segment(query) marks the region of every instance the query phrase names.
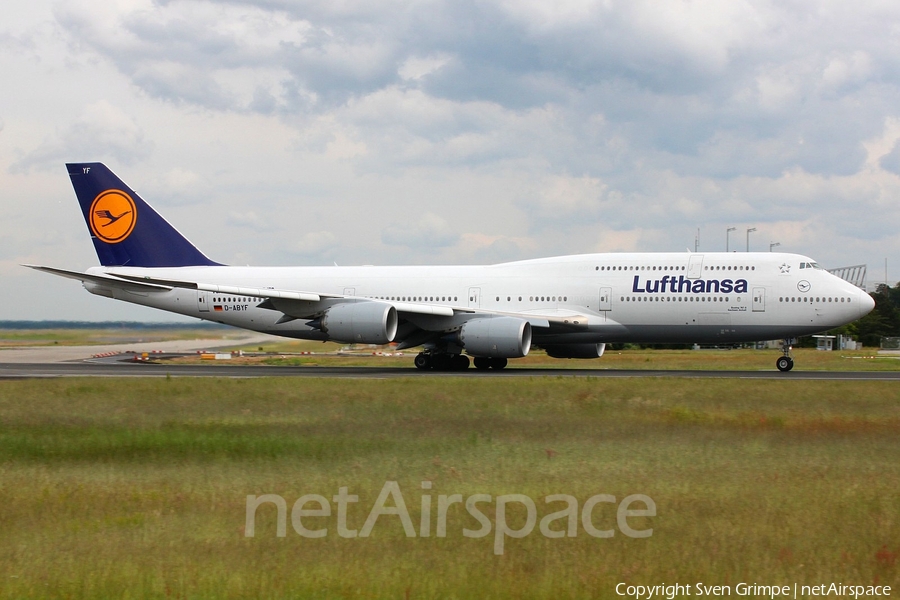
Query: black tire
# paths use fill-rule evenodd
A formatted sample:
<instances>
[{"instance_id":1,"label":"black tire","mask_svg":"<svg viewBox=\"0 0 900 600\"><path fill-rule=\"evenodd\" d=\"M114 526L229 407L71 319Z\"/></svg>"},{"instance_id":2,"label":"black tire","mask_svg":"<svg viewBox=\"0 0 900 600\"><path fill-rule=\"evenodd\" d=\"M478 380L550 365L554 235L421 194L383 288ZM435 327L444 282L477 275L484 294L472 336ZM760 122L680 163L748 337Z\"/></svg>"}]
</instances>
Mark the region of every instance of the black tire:
<instances>
[{"instance_id":1,"label":"black tire","mask_svg":"<svg viewBox=\"0 0 900 600\"><path fill-rule=\"evenodd\" d=\"M432 368L437 371L447 371L451 370L453 364L451 355L444 353L434 354L431 357Z\"/></svg>"},{"instance_id":2,"label":"black tire","mask_svg":"<svg viewBox=\"0 0 900 600\"><path fill-rule=\"evenodd\" d=\"M453 370L458 371L464 371L468 369L470 365L469 358L464 355L460 354L454 356L452 362L453 366Z\"/></svg>"},{"instance_id":3,"label":"black tire","mask_svg":"<svg viewBox=\"0 0 900 600\"><path fill-rule=\"evenodd\" d=\"M481 370L488 370L491 366L491 359L488 357L475 357L473 361L476 369Z\"/></svg>"},{"instance_id":4,"label":"black tire","mask_svg":"<svg viewBox=\"0 0 900 600\"><path fill-rule=\"evenodd\" d=\"M793 360L789 357L783 356L777 359L776 364L777 369L782 372L786 372L790 371L793 367Z\"/></svg>"},{"instance_id":5,"label":"black tire","mask_svg":"<svg viewBox=\"0 0 900 600\"><path fill-rule=\"evenodd\" d=\"M508 363L508 359L504 358L499 358L495 357L490 359L491 368L497 370L505 369Z\"/></svg>"},{"instance_id":6,"label":"black tire","mask_svg":"<svg viewBox=\"0 0 900 600\"><path fill-rule=\"evenodd\" d=\"M431 359L430 355L424 353L420 353L416 355L414 361L415 367L420 370L428 370L432 367L431 363Z\"/></svg>"}]
</instances>

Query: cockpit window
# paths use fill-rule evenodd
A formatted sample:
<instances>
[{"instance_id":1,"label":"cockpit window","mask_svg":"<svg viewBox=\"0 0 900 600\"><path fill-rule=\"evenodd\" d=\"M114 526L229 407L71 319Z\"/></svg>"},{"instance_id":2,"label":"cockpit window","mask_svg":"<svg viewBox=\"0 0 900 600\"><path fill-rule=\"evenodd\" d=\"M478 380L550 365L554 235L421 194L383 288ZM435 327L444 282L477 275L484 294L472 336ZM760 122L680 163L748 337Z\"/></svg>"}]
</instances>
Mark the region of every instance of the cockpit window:
<instances>
[{"instance_id":1,"label":"cockpit window","mask_svg":"<svg viewBox=\"0 0 900 600\"><path fill-rule=\"evenodd\" d=\"M821 270L822 268L818 263L812 262L804 262L800 263L800 269L817 269Z\"/></svg>"}]
</instances>

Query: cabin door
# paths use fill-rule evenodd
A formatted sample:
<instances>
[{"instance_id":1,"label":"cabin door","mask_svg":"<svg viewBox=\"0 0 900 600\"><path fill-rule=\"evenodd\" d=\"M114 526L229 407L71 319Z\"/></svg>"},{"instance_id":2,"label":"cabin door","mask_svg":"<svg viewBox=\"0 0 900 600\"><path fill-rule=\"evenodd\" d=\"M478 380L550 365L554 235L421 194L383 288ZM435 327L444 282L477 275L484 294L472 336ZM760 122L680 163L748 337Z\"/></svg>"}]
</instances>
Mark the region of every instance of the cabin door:
<instances>
[{"instance_id":1,"label":"cabin door","mask_svg":"<svg viewBox=\"0 0 900 600\"><path fill-rule=\"evenodd\" d=\"M753 288L752 311L755 312L765 312L765 288L759 287Z\"/></svg>"},{"instance_id":2,"label":"cabin door","mask_svg":"<svg viewBox=\"0 0 900 600\"><path fill-rule=\"evenodd\" d=\"M612 291L612 287L600 287L599 304L599 311L611 311Z\"/></svg>"},{"instance_id":3,"label":"cabin door","mask_svg":"<svg viewBox=\"0 0 900 600\"><path fill-rule=\"evenodd\" d=\"M199 312L209 312L211 303L211 292L205 291L198 291L198 308Z\"/></svg>"},{"instance_id":4,"label":"cabin door","mask_svg":"<svg viewBox=\"0 0 900 600\"><path fill-rule=\"evenodd\" d=\"M473 287L468 289L468 308L479 308L480 304L481 288Z\"/></svg>"}]
</instances>

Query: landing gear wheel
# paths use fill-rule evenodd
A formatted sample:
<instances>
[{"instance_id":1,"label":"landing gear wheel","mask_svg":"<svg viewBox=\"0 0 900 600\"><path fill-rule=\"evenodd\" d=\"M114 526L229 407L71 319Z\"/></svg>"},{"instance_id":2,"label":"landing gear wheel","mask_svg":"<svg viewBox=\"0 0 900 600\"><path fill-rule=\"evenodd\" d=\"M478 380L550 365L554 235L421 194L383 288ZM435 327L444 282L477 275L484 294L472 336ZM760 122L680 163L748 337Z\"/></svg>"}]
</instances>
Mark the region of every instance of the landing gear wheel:
<instances>
[{"instance_id":1,"label":"landing gear wheel","mask_svg":"<svg viewBox=\"0 0 900 600\"><path fill-rule=\"evenodd\" d=\"M786 356L784 356L777 359L776 364L777 369L782 372L788 372L793 368L794 364L793 359Z\"/></svg>"},{"instance_id":2,"label":"landing gear wheel","mask_svg":"<svg viewBox=\"0 0 900 600\"><path fill-rule=\"evenodd\" d=\"M453 356L452 363L453 370L458 371L464 371L468 369L470 364L469 358L467 356L460 354Z\"/></svg>"},{"instance_id":3,"label":"landing gear wheel","mask_svg":"<svg viewBox=\"0 0 900 600\"><path fill-rule=\"evenodd\" d=\"M495 357L490 359L490 364L492 369L498 370L502 370L507 366L508 362L507 358L499 358Z\"/></svg>"},{"instance_id":4,"label":"landing gear wheel","mask_svg":"<svg viewBox=\"0 0 900 600\"><path fill-rule=\"evenodd\" d=\"M437 371L448 371L452 369L453 363L451 355L444 353L440 353L436 354L432 354L431 359L432 368Z\"/></svg>"},{"instance_id":5,"label":"landing gear wheel","mask_svg":"<svg viewBox=\"0 0 900 600\"><path fill-rule=\"evenodd\" d=\"M475 357L473 361L476 369L481 370L488 370L491 366L491 359L488 357Z\"/></svg>"},{"instance_id":6,"label":"landing gear wheel","mask_svg":"<svg viewBox=\"0 0 900 600\"><path fill-rule=\"evenodd\" d=\"M414 360L415 367L420 370L428 370L432 368L431 359L431 355L423 353L418 353Z\"/></svg>"}]
</instances>

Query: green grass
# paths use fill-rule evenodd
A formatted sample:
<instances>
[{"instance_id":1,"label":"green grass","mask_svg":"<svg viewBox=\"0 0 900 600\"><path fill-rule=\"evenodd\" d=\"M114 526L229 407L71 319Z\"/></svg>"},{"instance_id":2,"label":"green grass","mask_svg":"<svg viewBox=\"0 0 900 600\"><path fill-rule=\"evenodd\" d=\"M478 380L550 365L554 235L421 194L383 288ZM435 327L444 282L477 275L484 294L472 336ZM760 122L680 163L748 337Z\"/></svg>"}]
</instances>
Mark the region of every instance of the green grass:
<instances>
[{"instance_id":1,"label":"green grass","mask_svg":"<svg viewBox=\"0 0 900 600\"><path fill-rule=\"evenodd\" d=\"M640 380L545 379L233 380L83 379L0 381L0 597L240 598L244 597L389 598L610 598L616 583L809 583L897 584L900 573L900 389L895 383L652 379ZM562 507L542 501L548 494L571 494L581 503L595 494L648 494L657 504L657 517L630 519L635 528L653 527L648 539L589 537L579 523L576 538L548 539L536 531L522 539L506 539L504 555L493 554L493 537L466 539L461 530L479 526L458 504L450 510L446 538L433 537L437 496L451 494L526 494L536 501L539 518ZM259 508L255 538L243 536L246 495L279 494L291 505L303 494L335 495L342 485L360 497L347 514L351 528L360 528L385 481L398 481L417 530L422 493L432 495L432 537L406 538L396 516L381 516L370 538L344 539L335 534L335 517L308 517L303 523L330 530L324 539L303 538L288 525L287 537L276 537L274 507ZM616 527L615 506L599 504L594 516L599 528ZM518 528L525 514L513 506L508 520ZM481 505L493 522L492 505ZM423 493L422 480L434 485Z\"/></svg>"}]
</instances>

